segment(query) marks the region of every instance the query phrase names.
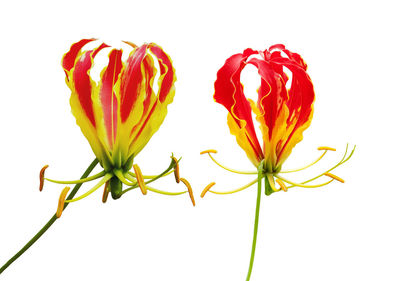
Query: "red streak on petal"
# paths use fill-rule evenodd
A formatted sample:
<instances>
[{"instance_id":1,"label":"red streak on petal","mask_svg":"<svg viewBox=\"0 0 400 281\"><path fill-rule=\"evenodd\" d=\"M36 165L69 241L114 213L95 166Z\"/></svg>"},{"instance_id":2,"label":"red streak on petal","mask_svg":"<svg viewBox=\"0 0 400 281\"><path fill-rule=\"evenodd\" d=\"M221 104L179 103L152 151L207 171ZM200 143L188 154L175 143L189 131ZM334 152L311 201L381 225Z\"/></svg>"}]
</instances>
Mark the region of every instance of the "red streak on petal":
<instances>
[{"instance_id":1,"label":"red streak on petal","mask_svg":"<svg viewBox=\"0 0 400 281\"><path fill-rule=\"evenodd\" d=\"M118 116L118 102L113 88L117 81L122 68L122 60L121 62L122 51L114 49L109 53L109 63L101 79L100 98L102 106L105 125L108 138L109 144L113 144L115 140L117 128Z\"/></svg>"},{"instance_id":2,"label":"red streak on petal","mask_svg":"<svg viewBox=\"0 0 400 281\"><path fill-rule=\"evenodd\" d=\"M148 45L145 44L135 50L132 55L130 55L127 61L126 67L121 76L121 121L124 123L129 116L140 93L140 89L142 85L142 80L143 80L141 68L142 62L145 56Z\"/></svg>"},{"instance_id":3,"label":"red streak on petal","mask_svg":"<svg viewBox=\"0 0 400 281\"><path fill-rule=\"evenodd\" d=\"M84 46L88 43L93 41L97 39L83 39L78 42L73 44L70 49L64 56L62 61L62 65L65 71L70 71L74 65L75 63L76 58L79 52L82 48Z\"/></svg>"},{"instance_id":4,"label":"red streak on petal","mask_svg":"<svg viewBox=\"0 0 400 281\"><path fill-rule=\"evenodd\" d=\"M159 92L159 99L161 103L164 102L165 99L169 93L173 85L174 71L171 60L170 59L166 54L160 47L153 43L150 48L151 52L156 56L159 62L160 72L160 76L165 75L162 81Z\"/></svg>"}]
</instances>

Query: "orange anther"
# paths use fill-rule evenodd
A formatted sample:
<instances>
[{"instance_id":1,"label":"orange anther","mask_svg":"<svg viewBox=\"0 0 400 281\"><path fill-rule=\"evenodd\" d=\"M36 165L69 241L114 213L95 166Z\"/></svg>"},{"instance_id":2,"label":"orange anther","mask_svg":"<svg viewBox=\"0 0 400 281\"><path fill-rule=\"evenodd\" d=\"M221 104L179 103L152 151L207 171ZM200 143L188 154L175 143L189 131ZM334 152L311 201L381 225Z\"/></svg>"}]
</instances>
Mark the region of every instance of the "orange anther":
<instances>
[{"instance_id":1,"label":"orange anther","mask_svg":"<svg viewBox=\"0 0 400 281\"><path fill-rule=\"evenodd\" d=\"M145 195L147 194L147 190L145 185L142 173L138 165L136 164L133 165L133 166L137 181L138 184L141 191L143 195Z\"/></svg>"},{"instance_id":2,"label":"orange anther","mask_svg":"<svg viewBox=\"0 0 400 281\"><path fill-rule=\"evenodd\" d=\"M43 189L44 181L44 177L45 171L49 166L50 165L45 165L40 171L40 180L39 191L42 191Z\"/></svg>"},{"instance_id":3,"label":"orange anther","mask_svg":"<svg viewBox=\"0 0 400 281\"><path fill-rule=\"evenodd\" d=\"M105 203L106 203L109 193L109 181L107 181L105 185L102 198L102 202Z\"/></svg>"},{"instance_id":4,"label":"orange anther","mask_svg":"<svg viewBox=\"0 0 400 281\"><path fill-rule=\"evenodd\" d=\"M208 149L210 150L206 150L199 153L202 155L202 154L211 153L217 153L217 151L213 149Z\"/></svg>"},{"instance_id":5,"label":"orange anther","mask_svg":"<svg viewBox=\"0 0 400 281\"><path fill-rule=\"evenodd\" d=\"M285 192L287 192L288 189L287 188L284 182L279 179L276 179L276 182L280 185L281 189Z\"/></svg>"},{"instance_id":6,"label":"orange anther","mask_svg":"<svg viewBox=\"0 0 400 281\"><path fill-rule=\"evenodd\" d=\"M193 195L193 191L189 182L184 178L180 178L180 179L186 186L188 190L189 195L192 202L193 206L195 206L195 200Z\"/></svg>"},{"instance_id":7,"label":"orange anther","mask_svg":"<svg viewBox=\"0 0 400 281\"><path fill-rule=\"evenodd\" d=\"M336 149L334 148L329 147L325 146L321 146L323 147L318 147L318 150L325 150L336 151Z\"/></svg>"},{"instance_id":8,"label":"orange anther","mask_svg":"<svg viewBox=\"0 0 400 281\"><path fill-rule=\"evenodd\" d=\"M65 199L70 189L70 187L65 187L62 191L59 198L58 205L56 213L57 218L60 218L64 208Z\"/></svg>"},{"instance_id":9,"label":"orange anther","mask_svg":"<svg viewBox=\"0 0 400 281\"><path fill-rule=\"evenodd\" d=\"M331 178L343 183L345 182L343 179L333 174L329 173L325 173L323 174L329 177L331 177Z\"/></svg>"},{"instance_id":10,"label":"orange anther","mask_svg":"<svg viewBox=\"0 0 400 281\"><path fill-rule=\"evenodd\" d=\"M179 171L179 163L177 159L173 156L172 155L172 159L173 159L175 163L174 172L175 179L178 184L180 182Z\"/></svg>"},{"instance_id":11,"label":"orange anther","mask_svg":"<svg viewBox=\"0 0 400 281\"><path fill-rule=\"evenodd\" d=\"M211 187L215 185L215 182L212 182L206 186L202 192L200 196L202 197L200 198L203 198L207 192L211 189Z\"/></svg>"}]
</instances>

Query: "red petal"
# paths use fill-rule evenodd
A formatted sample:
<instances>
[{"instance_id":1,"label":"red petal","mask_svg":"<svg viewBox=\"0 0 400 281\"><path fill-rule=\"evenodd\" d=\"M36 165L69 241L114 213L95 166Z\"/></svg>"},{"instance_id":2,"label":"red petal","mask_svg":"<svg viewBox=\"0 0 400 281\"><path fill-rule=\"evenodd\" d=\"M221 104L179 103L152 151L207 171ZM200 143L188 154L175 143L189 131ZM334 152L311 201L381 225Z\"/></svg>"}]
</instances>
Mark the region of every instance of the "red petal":
<instances>
[{"instance_id":1,"label":"red petal","mask_svg":"<svg viewBox=\"0 0 400 281\"><path fill-rule=\"evenodd\" d=\"M82 48L84 46L88 43L93 41L97 39L83 39L78 42L73 44L70 49L64 56L62 60L62 65L65 71L70 71L74 65L75 63L76 58L78 54Z\"/></svg>"}]
</instances>

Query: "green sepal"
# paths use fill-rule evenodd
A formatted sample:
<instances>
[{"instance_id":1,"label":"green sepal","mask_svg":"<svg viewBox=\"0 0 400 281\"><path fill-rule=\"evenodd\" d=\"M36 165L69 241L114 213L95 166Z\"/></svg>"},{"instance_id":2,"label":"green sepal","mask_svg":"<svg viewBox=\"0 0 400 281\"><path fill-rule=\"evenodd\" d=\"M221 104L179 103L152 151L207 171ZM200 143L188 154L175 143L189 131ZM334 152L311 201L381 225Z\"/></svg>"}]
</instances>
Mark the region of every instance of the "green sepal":
<instances>
[{"instance_id":1,"label":"green sepal","mask_svg":"<svg viewBox=\"0 0 400 281\"><path fill-rule=\"evenodd\" d=\"M122 182L115 176L110 179L110 186L109 184L111 194L113 199L118 199L121 197L122 193Z\"/></svg>"}]
</instances>

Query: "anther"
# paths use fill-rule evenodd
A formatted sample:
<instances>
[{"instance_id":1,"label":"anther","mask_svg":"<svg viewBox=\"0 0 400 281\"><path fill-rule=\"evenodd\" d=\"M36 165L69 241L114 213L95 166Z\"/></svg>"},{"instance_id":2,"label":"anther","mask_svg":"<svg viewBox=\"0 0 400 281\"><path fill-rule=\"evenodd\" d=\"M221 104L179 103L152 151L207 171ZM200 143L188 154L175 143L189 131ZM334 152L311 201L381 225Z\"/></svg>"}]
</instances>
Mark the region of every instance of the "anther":
<instances>
[{"instance_id":1,"label":"anther","mask_svg":"<svg viewBox=\"0 0 400 281\"><path fill-rule=\"evenodd\" d=\"M138 184L143 195L145 195L147 194L147 190L144 182L143 175L138 165L136 164L133 165L133 166L137 181Z\"/></svg>"},{"instance_id":2,"label":"anther","mask_svg":"<svg viewBox=\"0 0 400 281\"><path fill-rule=\"evenodd\" d=\"M200 196L201 196L202 199L205 195L211 188L213 186L217 183L214 182L212 182L206 186L202 192Z\"/></svg>"},{"instance_id":3,"label":"anther","mask_svg":"<svg viewBox=\"0 0 400 281\"><path fill-rule=\"evenodd\" d=\"M45 171L49 166L50 165L45 165L40 171L40 180L39 191L42 191L43 189L44 181L44 177Z\"/></svg>"},{"instance_id":4,"label":"anther","mask_svg":"<svg viewBox=\"0 0 400 281\"><path fill-rule=\"evenodd\" d=\"M276 181L280 186L281 189L285 192L287 192L288 188L287 190L287 187L284 182L279 179L276 179Z\"/></svg>"},{"instance_id":5,"label":"anther","mask_svg":"<svg viewBox=\"0 0 400 281\"><path fill-rule=\"evenodd\" d=\"M318 150L325 150L336 151L336 149L334 148L329 147L325 146L321 146L323 147L318 147Z\"/></svg>"},{"instance_id":6,"label":"anther","mask_svg":"<svg viewBox=\"0 0 400 281\"><path fill-rule=\"evenodd\" d=\"M217 151L213 149L208 149L210 150L206 150L199 153L202 155L202 154L211 153L217 153Z\"/></svg>"},{"instance_id":7,"label":"anther","mask_svg":"<svg viewBox=\"0 0 400 281\"><path fill-rule=\"evenodd\" d=\"M342 183L346 182L341 178L333 174L329 173L324 173L324 175L325 175L332 178L333 179L334 179Z\"/></svg>"},{"instance_id":8,"label":"anther","mask_svg":"<svg viewBox=\"0 0 400 281\"><path fill-rule=\"evenodd\" d=\"M62 191L59 198L58 205L56 213L57 218L60 218L64 208L65 199L70 189L70 187L65 187Z\"/></svg>"},{"instance_id":9,"label":"anther","mask_svg":"<svg viewBox=\"0 0 400 281\"><path fill-rule=\"evenodd\" d=\"M176 182L177 183L181 182L180 181L179 172L179 163L177 159L173 156L172 157L173 161L174 159L175 165L174 170L174 174Z\"/></svg>"},{"instance_id":10,"label":"anther","mask_svg":"<svg viewBox=\"0 0 400 281\"><path fill-rule=\"evenodd\" d=\"M180 182L181 180L186 186L188 190L189 195L192 202L193 206L195 206L195 200L193 195L193 191L189 182L184 178L180 178Z\"/></svg>"},{"instance_id":11,"label":"anther","mask_svg":"<svg viewBox=\"0 0 400 281\"><path fill-rule=\"evenodd\" d=\"M102 198L102 202L105 203L106 203L109 193L109 182L108 180L105 184L105 185Z\"/></svg>"}]
</instances>

